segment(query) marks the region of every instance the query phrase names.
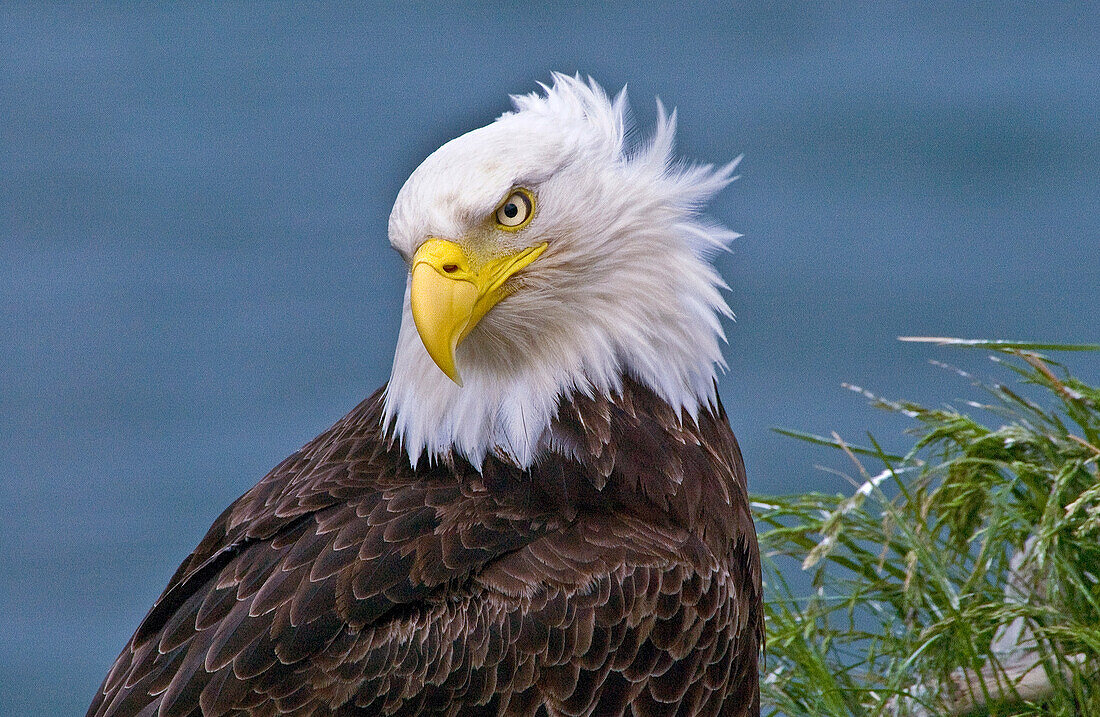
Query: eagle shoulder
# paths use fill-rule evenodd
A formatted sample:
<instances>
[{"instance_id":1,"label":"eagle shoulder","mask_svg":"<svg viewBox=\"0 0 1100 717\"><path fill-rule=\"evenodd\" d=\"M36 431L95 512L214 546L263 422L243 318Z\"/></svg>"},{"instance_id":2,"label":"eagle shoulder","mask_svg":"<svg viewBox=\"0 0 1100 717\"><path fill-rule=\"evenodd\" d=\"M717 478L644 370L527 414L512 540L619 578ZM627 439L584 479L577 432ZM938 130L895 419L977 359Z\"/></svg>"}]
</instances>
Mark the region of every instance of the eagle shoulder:
<instances>
[{"instance_id":1,"label":"eagle shoulder","mask_svg":"<svg viewBox=\"0 0 1100 717\"><path fill-rule=\"evenodd\" d=\"M195 551L185 560L115 662L87 714L93 715L134 714L148 704L158 704L161 715L189 714L200 702L204 714L220 714L279 694L298 673L292 665L321 652L341 649L340 642L372 625L394 619L410 604L443 599L448 589L497 556L522 546L554 523L499 518L493 497L475 475L457 475L444 466L416 472L381 433L381 390L330 429L289 457L234 503L215 522Z\"/></svg>"}]
</instances>

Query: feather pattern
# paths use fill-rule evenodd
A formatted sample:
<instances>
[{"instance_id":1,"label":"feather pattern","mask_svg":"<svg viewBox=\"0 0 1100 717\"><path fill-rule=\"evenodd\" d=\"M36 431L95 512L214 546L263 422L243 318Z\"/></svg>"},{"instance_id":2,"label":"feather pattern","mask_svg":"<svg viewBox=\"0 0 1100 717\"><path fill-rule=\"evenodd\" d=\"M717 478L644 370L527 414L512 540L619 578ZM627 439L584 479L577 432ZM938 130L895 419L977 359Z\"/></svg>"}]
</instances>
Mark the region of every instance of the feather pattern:
<instances>
[{"instance_id":1,"label":"feather pattern","mask_svg":"<svg viewBox=\"0 0 1100 717\"><path fill-rule=\"evenodd\" d=\"M226 510L178 571L118 658L88 711L89 717L116 715L575 715L758 715L757 659L762 639L760 568L740 453L719 403L684 421L655 391L628 377L613 396L574 394L561 400L551 430L556 444L572 446L570 454L548 453L527 469L494 457L477 469L461 457L413 468L402 446L384 433L381 390L286 460Z\"/></svg>"}]
</instances>

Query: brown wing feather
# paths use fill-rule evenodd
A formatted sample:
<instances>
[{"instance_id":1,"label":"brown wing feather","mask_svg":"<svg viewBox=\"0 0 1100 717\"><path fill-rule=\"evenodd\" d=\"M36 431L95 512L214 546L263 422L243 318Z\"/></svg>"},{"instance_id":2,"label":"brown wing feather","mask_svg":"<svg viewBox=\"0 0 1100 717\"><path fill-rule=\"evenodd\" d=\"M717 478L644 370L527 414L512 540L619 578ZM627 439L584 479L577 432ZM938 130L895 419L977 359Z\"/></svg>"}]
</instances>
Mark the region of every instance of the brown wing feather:
<instances>
[{"instance_id":1,"label":"brown wing feather","mask_svg":"<svg viewBox=\"0 0 1100 717\"><path fill-rule=\"evenodd\" d=\"M553 428L555 445L569 447L572 458L549 458L525 472L492 458L478 472L462 460L415 471L381 431L381 391L271 472L224 513L178 571L122 652L89 710L88 715L291 714L546 714L548 707L561 714L758 714L757 657L762 638L759 564L739 451L720 407L684 424L653 393L629 381L615 400L577 397L563 402Z\"/></svg>"}]
</instances>

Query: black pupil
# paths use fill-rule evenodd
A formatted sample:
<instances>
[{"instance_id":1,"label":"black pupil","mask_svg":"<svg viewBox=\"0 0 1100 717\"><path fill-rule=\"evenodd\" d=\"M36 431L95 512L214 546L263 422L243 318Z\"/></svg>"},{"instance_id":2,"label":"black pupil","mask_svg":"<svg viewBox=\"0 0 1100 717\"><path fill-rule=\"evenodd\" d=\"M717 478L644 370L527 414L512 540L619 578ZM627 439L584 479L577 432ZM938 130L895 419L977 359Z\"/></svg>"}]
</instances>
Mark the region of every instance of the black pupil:
<instances>
[{"instance_id":1,"label":"black pupil","mask_svg":"<svg viewBox=\"0 0 1100 717\"><path fill-rule=\"evenodd\" d=\"M503 207L503 212L505 216L511 219L516 217L519 212L519 208L514 202L510 202Z\"/></svg>"}]
</instances>

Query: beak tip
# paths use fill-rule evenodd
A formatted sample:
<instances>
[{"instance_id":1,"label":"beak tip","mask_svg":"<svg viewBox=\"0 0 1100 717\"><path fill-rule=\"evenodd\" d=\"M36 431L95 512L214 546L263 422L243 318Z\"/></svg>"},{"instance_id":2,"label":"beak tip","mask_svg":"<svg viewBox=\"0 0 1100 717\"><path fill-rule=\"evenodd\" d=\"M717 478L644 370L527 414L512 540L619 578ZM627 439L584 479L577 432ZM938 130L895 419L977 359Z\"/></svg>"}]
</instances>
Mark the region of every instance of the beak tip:
<instances>
[{"instance_id":1,"label":"beak tip","mask_svg":"<svg viewBox=\"0 0 1100 717\"><path fill-rule=\"evenodd\" d=\"M461 377L458 372L456 367L452 364L447 368L450 370L443 369L444 374L460 388L464 385L463 384Z\"/></svg>"},{"instance_id":2,"label":"beak tip","mask_svg":"<svg viewBox=\"0 0 1100 717\"><path fill-rule=\"evenodd\" d=\"M429 353L432 359L435 364L443 374L458 386L462 388L463 384L461 377L453 360L453 352L451 356L439 356Z\"/></svg>"}]
</instances>

